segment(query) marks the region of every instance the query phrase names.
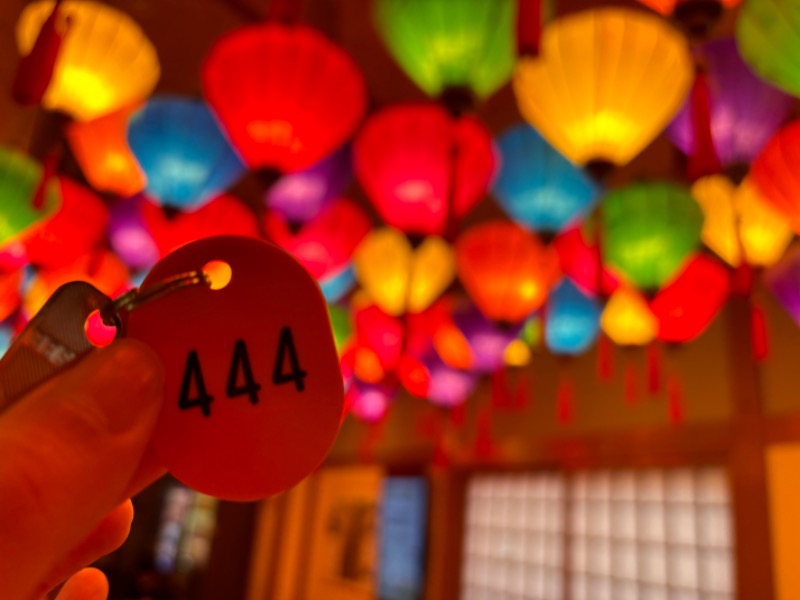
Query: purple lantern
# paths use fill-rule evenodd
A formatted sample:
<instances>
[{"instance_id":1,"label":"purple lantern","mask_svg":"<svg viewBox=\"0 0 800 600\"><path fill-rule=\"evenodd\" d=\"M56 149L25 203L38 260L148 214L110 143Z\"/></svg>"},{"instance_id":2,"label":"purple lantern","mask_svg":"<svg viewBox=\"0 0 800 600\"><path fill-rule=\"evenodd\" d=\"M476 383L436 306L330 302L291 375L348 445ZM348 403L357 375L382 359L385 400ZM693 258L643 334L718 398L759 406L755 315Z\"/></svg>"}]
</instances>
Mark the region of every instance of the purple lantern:
<instances>
[{"instance_id":1,"label":"purple lantern","mask_svg":"<svg viewBox=\"0 0 800 600\"><path fill-rule=\"evenodd\" d=\"M721 166L748 165L787 118L793 105L794 99L768 84L754 75L740 57L734 39L721 39L705 43L698 49L699 59L706 67L711 99L711 134ZM691 101L687 101L667 130L668 137L688 156L693 152L695 142L692 124Z\"/></svg>"},{"instance_id":2,"label":"purple lantern","mask_svg":"<svg viewBox=\"0 0 800 600\"><path fill-rule=\"evenodd\" d=\"M396 389L386 385L366 383L353 378L347 392L347 400L350 412L358 418L369 423L379 422L386 414L397 393Z\"/></svg>"},{"instance_id":3,"label":"purple lantern","mask_svg":"<svg viewBox=\"0 0 800 600\"><path fill-rule=\"evenodd\" d=\"M451 407L463 404L474 389L478 380L477 373L471 373L455 369L445 364L434 352L430 352L422 361L430 377L428 390L426 395L429 401L438 406Z\"/></svg>"},{"instance_id":4,"label":"purple lantern","mask_svg":"<svg viewBox=\"0 0 800 600\"><path fill-rule=\"evenodd\" d=\"M119 200L112 205L110 211L110 221L108 227L109 240L113 249L122 260L133 270L150 268L158 261L160 254L157 246L144 219L140 206L145 199L139 195Z\"/></svg>"},{"instance_id":5,"label":"purple lantern","mask_svg":"<svg viewBox=\"0 0 800 600\"><path fill-rule=\"evenodd\" d=\"M292 223L302 223L314 218L329 202L340 195L346 187L351 177L350 147L346 145L318 163L304 170L288 174L280 178L265 194L265 204L282 215L284 219Z\"/></svg>"},{"instance_id":6,"label":"purple lantern","mask_svg":"<svg viewBox=\"0 0 800 600\"><path fill-rule=\"evenodd\" d=\"M800 246L794 246L784 257L781 261L768 269L764 275L764 283L779 303L800 327Z\"/></svg>"},{"instance_id":7,"label":"purple lantern","mask_svg":"<svg viewBox=\"0 0 800 600\"><path fill-rule=\"evenodd\" d=\"M509 325L500 325L488 319L473 304L469 304L456 310L453 316L453 320L456 326L465 337L472 351L473 364L471 370L476 373L491 373L504 366L504 358L506 349L511 342L518 337L524 323Z\"/></svg>"}]
</instances>

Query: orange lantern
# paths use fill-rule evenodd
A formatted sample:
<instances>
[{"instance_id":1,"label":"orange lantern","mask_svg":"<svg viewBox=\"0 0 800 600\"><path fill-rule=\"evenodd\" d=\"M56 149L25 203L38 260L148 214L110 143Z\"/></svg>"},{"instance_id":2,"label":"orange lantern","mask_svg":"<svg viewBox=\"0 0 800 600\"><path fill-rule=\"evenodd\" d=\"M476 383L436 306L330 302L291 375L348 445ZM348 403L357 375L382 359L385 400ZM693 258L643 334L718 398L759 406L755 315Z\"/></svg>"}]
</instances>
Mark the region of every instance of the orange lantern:
<instances>
[{"instance_id":1,"label":"orange lantern","mask_svg":"<svg viewBox=\"0 0 800 600\"><path fill-rule=\"evenodd\" d=\"M107 295L113 298L129 287L129 271L122 261L109 251L100 250L92 252L81 257L68 266L56 269L40 271L31 283L23 302L23 308L27 316L33 316L44 304L51 294L63 284L73 281L85 281L91 284Z\"/></svg>"},{"instance_id":2,"label":"orange lantern","mask_svg":"<svg viewBox=\"0 0 800 600\"><path fill-rule=\"evenodd\" d=\"M71 150L88 182L96 189L100 191L110 192L122 197L129 197L143 190L145 185L145 177L131 151L126 139L127 123L130 116L139 106L133 105L90 121L71 123L65 131Z\"/></svg>"},{"instance_id":3,"label":"orange lantern","mask_svg":"<svg viewBox=\"0 0 800 600\"><path fill-rule=\"evenodd\" d=\"M551 286L558 276L558 259L552 248L544 246L537 237L515 224L500 220L495 220L473 227L459 238L456 244L456 261L459 278L474 302L485 316L493 320L514 323L522 321L543 304Z\"/></svg>"}]
</instances>

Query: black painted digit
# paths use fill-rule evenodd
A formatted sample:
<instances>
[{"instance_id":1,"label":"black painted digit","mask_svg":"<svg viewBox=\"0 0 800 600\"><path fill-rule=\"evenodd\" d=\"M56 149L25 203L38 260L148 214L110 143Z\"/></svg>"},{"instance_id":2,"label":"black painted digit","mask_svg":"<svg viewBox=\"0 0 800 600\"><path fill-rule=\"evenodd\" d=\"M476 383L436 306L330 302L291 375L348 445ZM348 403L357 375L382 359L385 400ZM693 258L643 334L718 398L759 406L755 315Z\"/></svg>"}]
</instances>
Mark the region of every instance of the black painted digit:
<instances>
[{"instance_id":1,"label":"black painted digit","mask_svg":"<svg viewBox=\"0 0 800 600\"><path fill-rule=\"evenodd\" d=\"M211 413L211 404L213 397L207 393L198 356L196 351L190 351L188 356L182 383L178 405L181 410L188 410L196 407L200 407L204 416L209 417ZM193 381L197 394L194 398L190 397L191 390Z\"/></svg>"},{"instance_id":2,"label":"black painted digit","mask_svg":"<svg viewBox=\"0 0 800 600\"><path fill-rule=\"evenodd\" d=\"M294 382L297 390L304 391L304 379L307 373L301 369L294 343L290 327L284 327L281 331L279 340L276 360L273 372L273 383L277 385ZM288 355L290 371L288 373L284 372L284 364Z\"/></svg>"},{"instance_id":3,"label":"black painted digit","mask_svg":"<svg viewBox=\"0 0 800 600\"><path fill-rule=\"evenodd\" d=\"M228 397L233 398L242 395L248 394L251 404L257 404L259 400L258 396L261 386L254 379L247 349L244 341L240 339L236 341L234 348L232 360L227 383L226 393ZM240 387L237 382L240 371L244 382Z\"/></svg>"}]
</instances>

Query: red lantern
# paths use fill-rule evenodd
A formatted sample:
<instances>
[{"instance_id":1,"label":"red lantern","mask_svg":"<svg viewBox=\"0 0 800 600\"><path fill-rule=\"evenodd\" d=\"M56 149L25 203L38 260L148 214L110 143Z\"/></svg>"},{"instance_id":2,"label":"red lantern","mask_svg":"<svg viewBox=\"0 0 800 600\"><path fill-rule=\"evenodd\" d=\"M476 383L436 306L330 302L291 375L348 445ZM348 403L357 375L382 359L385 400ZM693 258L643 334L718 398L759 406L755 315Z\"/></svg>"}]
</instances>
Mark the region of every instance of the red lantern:
<instances>
[{"instance_id":1,"label":"red lantern","mask_svg":"<svg viewBox=\"0 0 800 600\"><path fill-rule=\"evenodd\" d=\"M556 237L554 246L558 254L562 271L586 293L595 295L610 296L619 285L619 281L611 272L604 268L600 272L602 261L598 245L589 241L580 226L568 230Z\"/></svg>"},{"instance_id":2,"label":"red lantern","mask_svg":"<svg viewBox=\"0 0 800 600\"><path fill-rule=\"evenodd\" d=\"M800 233L800 149L800 121L796 121L781 130L773 137L753 163L750 174L765 199L784 215L795 232Z\"/></svg>"},{"instance_id":3,"label":"red lantern","mask_svg":"<svg viewBox=\"0 0 800 600\"><path fill-rule=\"evenodd\" d=\"M251 167L270 167L285 171L298 170L318 162L349 138L362 118L366 109L366 93L363 78L356 65L346 53L311 28L267 23L237 29L219 40L206 58L202 71L204 95L221 120L234 145Z\"/></svg>"},{"instance_id":4,"label":"red lantern","mask_svg":"<svg viewBox=\"0 0 800 600\"><path fill-rule=\"evenodd\" d=\"M258 226L254 215L244 204L233 196L221 195L194 212L168 216L163 209L150 202L142 202L142 214L162 257L179 247L197 239L226 234L258 237Z\"/></svg>"},{"instance_id":5,"label":"red lantern","mask_svg":"<svg viewBox=\"0 0 800 600\"><path fill-rule=\"evenodd\" d=\"M681 273L658 293L651 303L651 309L659 323L658 339L668 342L689 342L699 336L708 326L724 305L730 292L730 279L726 268L713 258L703 255L698 255L690 261Z\"/></svg>"},{"instance_id":6,"label":"red lantern","mask_svg":"<svg viewBox=\"0 0 800 600\"><path fill-rule=\"evenodd\" d=\"M370 305L357 311L355 317L356 340L353 350L353 370L356 377L361 380L370 383L378 383L384 380L386 375L394 371L397 367L403 351L404 328L401 320L385 313L376 305Z\"/></svg>"},{"instance_id":7,"label":"red lantern","mask_svg":"<svg viewBox=\"0 0 800 600\"><path fill-rule=\"evenodd\" d=\"M303 226L298 233L293 234L288 224L278 212L268 212L265 218L265 229L271 240L293 254L315 278L322 279L338 271L347 264L357 246L370 230L371 224L367 215L354 203L346 199L340 199L326 207L315 219Z\"/></svg>"},{"instance_id":8,"label":"red lantern","mask_svg":"<svg viewBox=\"0 0 800 600\"><path fill-rule=\"evenodd\" d=\"M439 104L398 106L386 109L370 117L355 141L353 149L354 171L383 220L388 224L407 233L431 235L440 235L445 232L449 220L462 218L486 193L495 168L495 158L490 134L480 122L470 117L452 118Z\"/></svg>"},{"instance_id":9,"label":"red lantern","mask_svg":"<svg viewBox=\"0 0 800 600\"><path fill-rule=\"evenodd\" d=\"M0 322L9 317L19 306L21 299L20 288L22 281L22 271L16 271L8 273L0 273Z\"/></svg>"},{"instance_id":10,"label":"red lantern","mask_svg":"<svg viewBox=\"0 0 800 600\"><path fill-rule=\"evenodd\" d=\"M50 218L33 228L23 239L29 261L39 267L54 268L67 265L94 248L103 239L109 219L108 210L102 201L90 189L63 177L58 177L62 200L62 204L59 210Z\"/></svg>"},{"instance_id":11,"label":"red lantern","mask_svg":"<svg viewBox=\"0 0 800 600\"><path fill-rule=\"evenodd\" d=\"M457 269L461 281L474 302L485 316L493 320L514 323L520 322L544 303L550 287L558 275L557 256L551 247L546 247L532 234L513 223L497 220L473 227L459 238L456 244Z\"/></svg>"}]
</instances>

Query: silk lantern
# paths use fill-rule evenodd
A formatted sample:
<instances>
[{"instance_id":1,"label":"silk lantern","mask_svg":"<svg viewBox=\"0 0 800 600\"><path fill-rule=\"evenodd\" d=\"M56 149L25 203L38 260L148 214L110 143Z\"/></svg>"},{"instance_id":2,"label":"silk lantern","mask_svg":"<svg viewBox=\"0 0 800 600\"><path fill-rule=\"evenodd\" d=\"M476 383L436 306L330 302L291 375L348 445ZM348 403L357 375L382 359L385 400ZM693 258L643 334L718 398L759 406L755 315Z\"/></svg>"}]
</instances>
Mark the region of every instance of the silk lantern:
<instances>
[{"instance_id":1,"label":"silk lantern","mask_svg":"<svg viewBox=\"0 0 800 600\"><path fill-rule=\"evenodd\" d=\"M192 241L208 237L223 235L235 235L257 237L259 232L255 215L239 199L229 195L221 195L199 209L190 213L181 213L173 216L165 214L164 209L153 203L145 201L140 206L143 218L162 257Z\"/></svg>"},{"instance_id":2,"label":"silk lantern","mask_svg":"<svg viewBox=\"0 0 800 600\"><path fill-rule=\"evenodd\" d=\"M207 105L202 101L175 96L161 96L150 99L142 109L133 114L128 125L128 141L132 151L146 176L146 190L149 195L163 204L186 210L196 209L235 183L244 172L245 167L228 141Z\"/></svg>"},{"instance_id":3,"label":"silk lantern","mask_svg":"<svg viewBox=\"0 0 800 600\"><path fill-rule=\"evenodd\" d=\"M674 183L662 182L633 183L609 193L603 201L603 255L610 265L619 271L628 281L645 290L654 290L660 287L679 271L688 255L699 243L703 220L702 213L697 203L686 189Z\"/></svg>"},{"instance_id":4,"label":"silk lantern","mask_svg":"<svg viewBox=\"0 0 800 600\"><path fill-rule=\"evenodd\" d=\"M599 161L625 165L660 133L680 107L692 84L693 66L686 39L663 19L640 11L617 8L603 8L579 12L556 20L543 30L540 56L520 58L514 78L514 89L521 114L532 125L560 152L577 164Z\"/></svg>"},{"instance_id":5,"label":"silk lantern","mask_svg":"<svg viewBox=\"0 0 800 600\"><path fill-rule=\"evenodd\" d=\"M353 265L349 263L341 269L320 280L318 283L325 298L328 303L337 302L347 294L356 285L356 277Z\"/></svg>"},{"instance_id":6,"label":"silk lantern","mask_svg":"<svg viewBox=\"0 0 800 600\"><path fill-rule=\"evenodd\" d=\"M143 196L139 195L133 197L120 199L114 202L110 208L110 217L107 232L110 245L117 255L133 270L147 269L153 266L160 258L161 254L145 219L142 208L143 204L148 202Z\"/></svg>"},{"instance_id":7,"label":"silk lantern","mask_svg":"<svg viewBox=\"0 0 800 600\"><path fill-rule=\"evenodd\" d=\"M739 56L734 39L719 39L704 43L697 50L698 59L703 65L710 92L710 129L714 149L722 167L749 165L774 133L778 130L789 114L793 105L794 99L755 76ZM696 145L691 103L687 102L672 122L667 131L668 136L685 154L690 155L695 151Z\"/></svg>"},{"instance_id":8,"label":"silk lantern","mask_svg":"<svg viewBox=\"0 0 800 600\"><path fill-rule=\"evenodd\" d=\"M353 354L353 370L357 378L363 381L371 383L379 383L396 370L402 356L404 348L404 328L401 320L383 311L378 305L372 304L354 311L355 337L355 344L352 350Z\"/></svg>"},{"instance_id":9,"label":"silk lantern","mask_svg":"<svg viewBox=\"0 0 800 600\"><path fill-rule=\"evenodd\" d=\"M23 301L23 307L27 316L31 317L36 314L46 301L61 285L73 281L86 281L108 296L113 298L129 288L129 273L123 262L111 252L103 250L95 250L81 257L70 264L56 269L39 271L30 283Z\"/></svg>"},{"instance_id":10,"label":"silk lantern","mask_svg":"<svg viewBox=\"0 0 800 600\"><path fill-rule=\"evenodd\" d=\"M712 175L698 180L693 185L691 191L704 212L704 222L701 236L704 243L731 266L737 267L744 262L753 266L769 266L780 259L793 237L793 232L781 214L765 201L748 177L737 187L723 175Z\"/></svg>"},{"instance_id":11,"label":"silk lantern","mask_svg":"<svg viewBox=\"0 0 800 600\"><path fill-rule=\"evenodd\" d=\"M418 387L413 381L409 384L402 382L411 393L420 392L418 395L427 399L435 405L450 408L464 404L468 397L474 390L478 381L478 375L470 372L459 370L447 365L435 352L430 352L414 365L419 373L415 375L423 384Z\"/></svg>"},{"instance_id":12,"label":"silk lantern","mask_svg":"<svg viewBox=\"0 0 800 600\"><path fill-rule=\"evenodd\" d=\"M513 26L516 9L516 0L376 0L373 6L376 28L390 52L410 78L429 96L437 96L450 89L468 89L481 98L487 97L507 81L512 72L515 58Z\"/></svg>"},{"instance_id":13,"label":"silk lantern","mask_svg":"<svg viewBox=\"0 0 800 600\"><path fill-rule=\"evenodd\" d=\"M596 204L600 190L590 177L555 150L537 131L524 123L507 130L497 141L502 162L492 191L508 216L517 223L533 231L545 233L557 233L583 219Z\"/></svg>"},{"instance_id":14,"label":"silk lantern","mask_svg":"<svg viewBox=\"0 0 800 600\"><path fill-rule=\"evenodd\" d=\"M35 198L43 176L42 168L36 162L24 155L10 149L0 147L0 210L0 244L5 244L19 238L29 228L53 215L61 203L59 188L53 179L45 183L44 194L39 196L42 205L36 206Z\"/></svg>"},{"instance_id":15,"label":"silk lantern","mask_svg":"<svg viewBox=\"0 0 800 600\"><path fill-rule=\"evenodd\" d=\"M570 228L558 235L554 240L553 245L557 252L562 272L584 291L592 295L608 296L619 286L619 280L603 263L598 242L592 240L583 225Z\"/></svg>"},{"instance_id":16,"label":"silk lantern","mask_svg":"<svg viewBox=\"0 0 800 600\"><path fill-rule=\"evenodd\" d=\"M62 202L60 208L50 217L34 226L22 239L26 249L28 260L39 267L54 268L66 265L93 249L104 240L106 227L109 220L108 210L102 201L89 189L65 177L57 177Z\"/></svg>"},{"instance_id":17,"label":"silk lantern","mask_svg":"<svg viewBox=\"0 0 800 600\"><path fill-rule=\"evenodd\" d=\"M473 301L485 316L497 322L518 323L543 304L558 271L556 253L550 248L545 246L532 234L512 223L499 220L494 220L473 227L459 237L456 243L456 260L458 276Z\"/></svg>"},{"instance_id":18,"label":"silk lantern","mask_svg":"<svg viewBox=\"0 0 800 600\"><path fill-rule=\"evenodd\" d=\"M751 166L750 176L764 199L774 207L785 219L796 233L800 233L800 168L800 154L797 150L800 139L800 121L794 121L782 129L770 140Z\"/></svg>"},{"instance_id":19,"label":"silk lantern","mask_svg":"<svg viewBox=\"0 0 800 600\"><path fill-rule=\"evenodd\" d=\"M353 260L358 279L371 298L389 315L400 316L406 312L419 313L429 307L449 286L455 275L455 267L452 249L442 238L431 236L425 238L419 247L415 248L401 232L389 227L372 231L366 236L356 250Z\"/></svg>"},{"instance_id":20,"label":"silk lantern","mask_svg":"<svg viewBox=\"0 0 800 600\"><path fill-rule=\"evenodd\" d=\"M88 182L97 190L111 193L123 197L129 197L142 191L145 186L145 177L131 151L127 141L127 126L130 116L139 106L124 108L86 122L72 122L66 129L66 136L73 154Z\"/></svg>"},{"instance_id":21,"label":"silk lantern","mask_svg":"<svg viewBox=\"0 0 800 600\"><path fill-rule=\"evenodd\" d=\"M347 392L346 404L350 406L350 412L359 419L368 423L376 423L382 420L388 411L397 394L397 388L384 384L371 384L354 380Z\"/></svg>"},{"instance_id":22,"label":"silk lantern","mask_svg":"<svg viewBox=\"0 0 800 600\"><path fill-rule=\"evenodd\" d=\"M800 246L794 246L782 260L765 271L763 279L766 287L791 318L800 326Z\"/></svg>"},{"instance_id":23,"label":"silk lantern","mask_svg":"<svg viewBox=\"0 0 800 600\"><path fill-rule=\"evenodd\" d=\"M704 331L724 305L728 297L730 289L730 279L726 269L713 258L698 254L688 262L680 274L668 285L659 291L651 303L651 309L659 322L658 339L668 342L683 343L692 341Z\"/></svg>"},{"instance_id":24,"label":"silk lantern","mask_svg":"<svg viewBox=\"0 0 800 600\"><path fill-rule=\"evenodd\" d=\"M640 292L627 286L620 286L613 293L604 307L600 322L603 332L615 343L622 346L644 346L653 341L658 333L659 323L652 311L647 301Z\"/></svg>"},{"instance_id":25,"label":"silk lantern","mask_svg":"<svg viewBox=\"0 0 800 600\"><path fill-rule=\"evenodd\" d=\"M675 12L680 21L680 13L690 11L694 9L712 13L720 11L724 8L730 8L739 4L742 0L638 0L643 4L665 16L670 16Z\"/></svg>"},{"instance_id":26,"label":"silk lantern","mask_svg":"<svg viewBox=\"0 0 800 600\"><path fill-rule=\"evenodd\" d=\"M275 213L268 213L265 218L266 230L271 240L290 252L318 280L325 279L339 272L347 266L357 246L370 230L371 224L367 215L354 203L346 199L340 199L330 205L317 217L305 225L296 233L292 233L288 225L281 216Z\"/></svg>"},{"instance_id":27,"label":"silk lantern","mask_svg":"<svg viewBox=\"0 0 800 600\"><path fill-rule=\"evenodd\" d=\"M389 225L407 233L427 235L441 235L451 225L466 214L486 193L494 171L495 161L490 133L473 117L452 118L439 104L395 105L373 114L365 124L354 143L353 156L355 174L383 220Z\"/></svg>"},{"instance_id":28,"label":"silk lantern","mask_svg":"<svg viewBox=\"0 0 800 600\"><path fill-rule=\"evenodd\" d=\"M785 0L746 0L742 5L736 24L736 39L742 58L757 75L795 96L800 95L800 57L796 51L800 40L800 10L793 2Z\"/></svg>"},{"instance_id":29,"label":"silk lantern","mask_svg":"<svg viewBox=\"0 0 800 600\"><path fill-rule=\"evenodd\" d=\"M268 189L265 195L265 203L268 208L280 214L289 223L301 223L309 221L316 216L332 201L343 192L349 181L351 173L350 160L350 148L346 145L319 162L305 169L284 175Z\"/></svg>"},{"instance_id":30,"label":"silk lantern","mask_svg":"<svg viewBox=\"0 0 800 600\"><path fill-rule=\"evenodd\" d=\"M312 29L302 26L289 26L271 22L237 29L219 39L211 50L202 67L202 82L204 95L221 120L233 143L251 168L266 167L288 172L306 168L321 160L349 139L366 111L366 92L363 78L356 65L345 52Z\"/></svg>"},{"instance_id":31,"label":"silk lantern","mask_svg":"<svg viewBox=\"0 0 800 600\"><path fill-rule=\"evenodd\" d=\"M335 345L340 356L347 345L351 342L353 334L353 326L349 311L347 308L335 305L329 305L328 309L331 322Z\"/></svg>"},{"instance_id":32,"label":"silk lantern","mask_svg":"<svg viewBox=\"0 0 800 600\"><path fill-rule=\"evenodd\" d=\"M554 354L573 356L582 354L596 341L600 326L601 307L597 300L584 293L572 282L567 278L563 278L550 292L545 309L544 323L545 343Z\"/></svg>"},{"instance_id":33,"label":"silk lantern","mask_svg":"<svg viewBox=\"0 0 800 600\"><path fill-rule=\"evenodd\" d=\"M43 104L47 109L62 111L81 121L90 120L142 100L153 91L160 75L160 67L155 48L138 25L126 14L106 4L85 0L64 0L60 5L61 13L70 23L56 61L52 77L44 95ZM16 34L19 51L23 54L30 52L45 21L55 7L53 0L40 0L29 4L24 8L17 24Z\"/></svg>"}]
</instances>

